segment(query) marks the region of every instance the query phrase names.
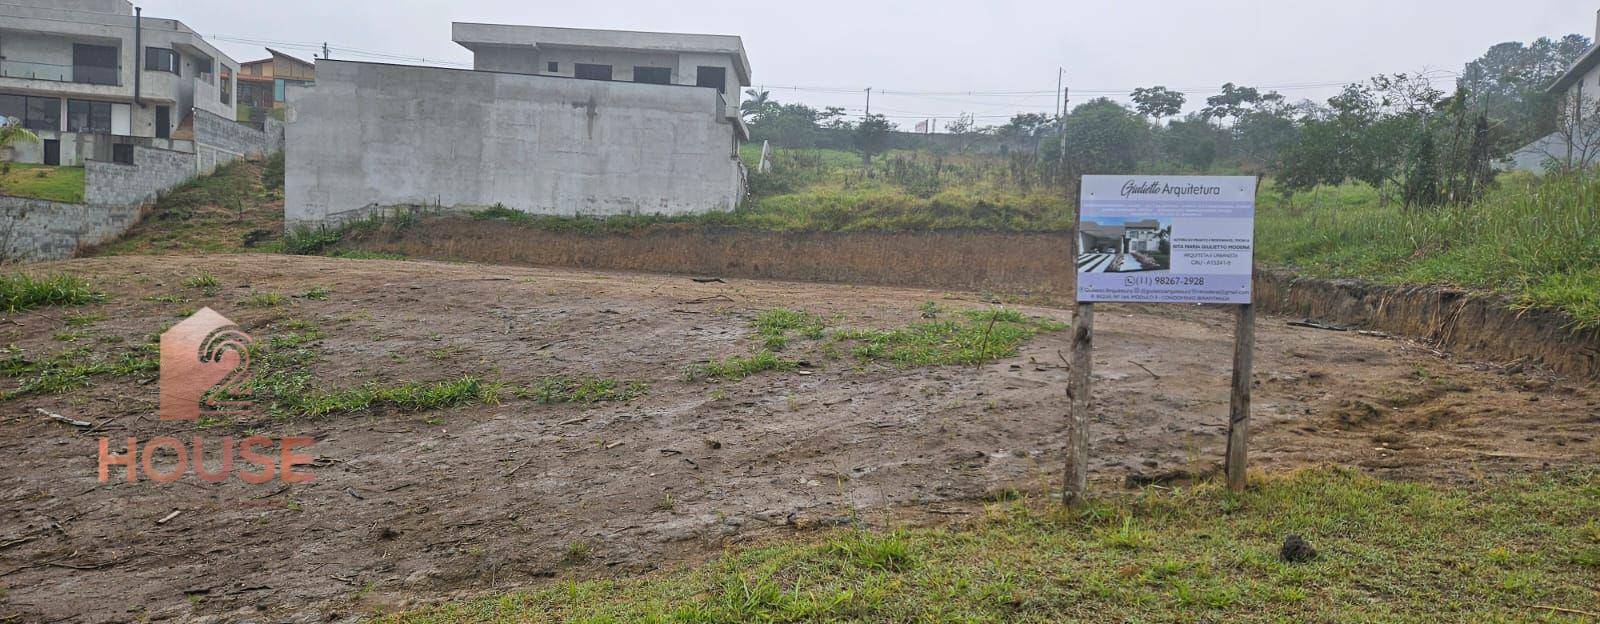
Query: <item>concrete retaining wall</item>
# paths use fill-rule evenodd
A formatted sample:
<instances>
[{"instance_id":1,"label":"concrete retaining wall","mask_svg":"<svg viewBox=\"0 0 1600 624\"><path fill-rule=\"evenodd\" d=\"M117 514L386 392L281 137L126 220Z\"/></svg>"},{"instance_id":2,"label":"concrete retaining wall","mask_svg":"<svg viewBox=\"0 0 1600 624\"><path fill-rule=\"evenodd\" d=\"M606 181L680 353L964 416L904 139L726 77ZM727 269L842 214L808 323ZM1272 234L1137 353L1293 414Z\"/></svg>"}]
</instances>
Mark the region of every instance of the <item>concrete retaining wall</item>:
<instances>
[{"instance_id":1,"label":"concrete retaining wall","mask_svg":"<svg viewBox=\"0 0 1600 624\"><path fill-rule=\"evenodd\" d=\"M80 248L102 244L116 239L138 222L145 204L154 200L163 192L196 177L197 159L195 154L134 146L134 165L95 161L85 162L84 204L72 204L0 195L0 262L28 262L71 258Z\"/></svg>"},{"instance_id":2,"label":"concrete retaining wall","mask_svg":"<svg viewBox=\"0 0 1600 624\"><path fill-rule=\"evenodd\" d=\"M81 248L108 242L120 236L137 222L141 214L141 206L94 206L6 196L0 196L0 262L27 262L70 258Z\"/></svg>"},{"instance_id":3,"label":"concrete retaining wall","mask_svg":"<svg viewBox=\"0 0 1600 624\"><path fill-rule=\"evenodd\" d=\"M272 119L265 126L265 130L258 130L248 125L199 109L194 111L194 139L197 173L209 174L222 165L237 159L262 157L282 149L282 123Z\"/></svg>"},{"instance_id":4,"label":"concrete retaining wall","mask_svg":"<svg viewBox=\"0 0 1600 624\"><path fill-rule=\"evenodd\" d=\"M331 224L357 217L377 206L424 205L465 208L501 205L533 214L606 215L646 213L677 214L732 210L742 195L734 122L719 110L719 94L713 88L581 80L569 78L319 60L316 85L290 89L287 115L286 226Z\"/></svg>"}]
</instances>

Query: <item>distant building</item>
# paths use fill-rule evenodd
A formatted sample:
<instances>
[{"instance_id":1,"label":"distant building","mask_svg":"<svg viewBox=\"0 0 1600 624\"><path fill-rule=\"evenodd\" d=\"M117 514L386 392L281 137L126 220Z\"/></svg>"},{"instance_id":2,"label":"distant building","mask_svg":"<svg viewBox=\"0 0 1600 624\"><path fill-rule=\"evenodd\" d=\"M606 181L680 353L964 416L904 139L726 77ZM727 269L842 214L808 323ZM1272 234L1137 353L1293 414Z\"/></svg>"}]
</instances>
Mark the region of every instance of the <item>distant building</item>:
<instances>
[{"instance_id":1,"label":"distant building","mask_svg":"<svg viewBox=\"0 0 1600 624\"><path fill-rule=\"evenodd\" d=\"M1542 171L1548 161L1575 162L1587 158L1590 166L1600 164L1600 120L1588 120L1581 117L1595 112L1594 102L1600 99L1600 12L1597 12L1595 36L1594 42L1564 74L1546 89L1547 93L1555 97L1567 115L1580 116L1568 122L1577 131L1557 132L1535 141L1513 153L1511 157L1511 168L1532 171Z\"/></svg>"},{"instance_id":2,"label":"distant building","mask_svg":"<svg viewBox=\"0 0 1600 624\"><path fill-rule=\"evenodd\" d=\"M745 174L737 149L747 135L738 111L741 87L750 85L750 68L740 37L457 23L453 39L475 53L472 71L318 59L314 86L288 86L285 226L339 223L388 206L419 205L466 209L498 205L530 213L576 215L677 214L732 210L743 196Z\"/></svg>"},{"instance_id":3,"label":"distant building","mask_svg":"<svg viewBox=\"0 0 1600 624\"><path fill-rule=\"evenodd\" d=\"M181 140L196 110L234 119L237 63L205 41L201 36L177 20L137 16L128 0L0 0L0 116L16 119L37 133L41 142L14 144L10 156L16 162L79 165L88 160L131 162L134 144L172 149L174 140Z\"/></svg>"},{"instance_id":4,"label":"distant building","mask_svg":"<svg viewBox=\"0 0 1600 624\"><path fill-rule=\"evenodd\" d=\"M280 111L285 106L287 87L309 85L315 81L315 65L311 63L267 47L270 58L242 63L238 76L238 120L259 123L274 110ZM281 112L276 114L281 118Z\"/></svg>"}]
</instances>

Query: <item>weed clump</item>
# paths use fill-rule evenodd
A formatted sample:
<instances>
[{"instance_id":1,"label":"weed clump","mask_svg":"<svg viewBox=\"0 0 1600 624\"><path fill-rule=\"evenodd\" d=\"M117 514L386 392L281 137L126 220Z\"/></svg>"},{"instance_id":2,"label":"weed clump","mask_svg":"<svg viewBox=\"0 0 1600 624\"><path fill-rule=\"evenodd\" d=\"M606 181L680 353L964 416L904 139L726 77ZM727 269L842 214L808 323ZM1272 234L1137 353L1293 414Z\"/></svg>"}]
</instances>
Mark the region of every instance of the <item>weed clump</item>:
<instances>
[{"instance_id":1,"label":"weed clump","mask_svg":"<svg viewBox=\"0 0 1600 624\"><path fill-rule=\"evenodd\" d=\"M56 274L43 277L37 277L23 273L6 276L0 276L0 312L13 313L43 306L81 305L103 301L105 297L104 293L94 290L86 279L66 274Z\"/></svg>"}]
</instances>

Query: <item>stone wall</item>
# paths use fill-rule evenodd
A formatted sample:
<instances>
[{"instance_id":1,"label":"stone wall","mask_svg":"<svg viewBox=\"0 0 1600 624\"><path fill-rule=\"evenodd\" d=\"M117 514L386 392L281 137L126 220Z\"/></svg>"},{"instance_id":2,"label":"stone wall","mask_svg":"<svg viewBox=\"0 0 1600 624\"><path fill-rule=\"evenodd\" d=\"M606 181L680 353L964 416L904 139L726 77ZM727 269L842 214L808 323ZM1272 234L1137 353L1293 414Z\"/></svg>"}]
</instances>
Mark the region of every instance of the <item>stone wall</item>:
<instances>
[{"instance_id":1,"label":"stone wall","mask_svg":"<svg viewBox=\"0 0 1600 624\"><path fill-rule=\"evenodd\" d=\"M109 242L120 236L135 224L141 216L141 206L116 206L73 204L0 195L0 262L27 262L70 258L81 248Z\"/></svg>"}]
</instances>

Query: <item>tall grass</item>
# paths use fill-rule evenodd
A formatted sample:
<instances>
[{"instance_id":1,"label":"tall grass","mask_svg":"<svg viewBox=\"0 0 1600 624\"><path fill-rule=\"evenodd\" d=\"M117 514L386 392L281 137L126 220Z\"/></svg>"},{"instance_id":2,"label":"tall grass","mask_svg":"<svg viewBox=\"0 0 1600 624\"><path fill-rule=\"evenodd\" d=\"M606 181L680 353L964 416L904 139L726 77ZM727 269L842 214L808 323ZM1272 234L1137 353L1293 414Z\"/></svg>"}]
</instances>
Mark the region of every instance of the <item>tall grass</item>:
<instances>
[{"instance_id":1,"label":"tall grass","mask_svg":"<svg viewBox=\"0 0 1600 624\"><path fill-rule=\"evenodd\" d=\"M1388 283L1444 284L1493 290L1512 295L1520 306L1560 308L1573 316L1578 326L1600 327L1600 177L1573 174L1539 178L1528 175L1506 175L1498 188L1474 203L1408 210L1394 203L1380 201L1376 190L1362 186L1326 188L1296 194L1289 198L1263 202L1258 217L1258 258L1265 263L1287 266L1312 274L1337 277L1357 277Z\"/></svg>"},{"instance_id":2,"label":"tall grass","mask_svg":"<svg viewBox=\"0 0 1600 624\"><path fill-rule=\"evenodd\" d=\"M67 274L60 274L38 277L23 273L0 276L0 312L13 313L41 306L79 305L103 300L104 294L94 290L85 279Z\"/></svg>"}]
</instances>

